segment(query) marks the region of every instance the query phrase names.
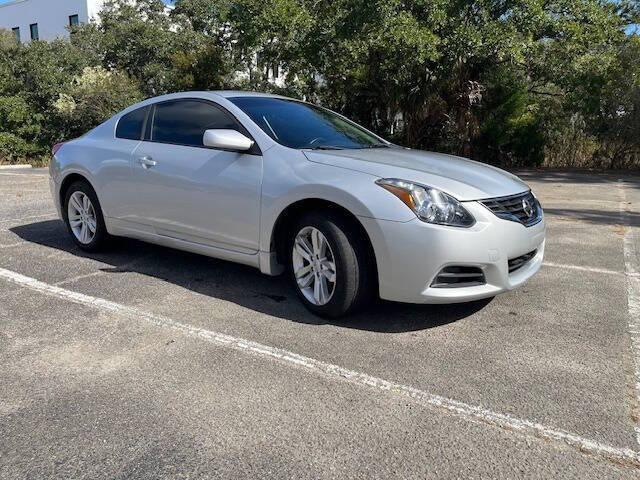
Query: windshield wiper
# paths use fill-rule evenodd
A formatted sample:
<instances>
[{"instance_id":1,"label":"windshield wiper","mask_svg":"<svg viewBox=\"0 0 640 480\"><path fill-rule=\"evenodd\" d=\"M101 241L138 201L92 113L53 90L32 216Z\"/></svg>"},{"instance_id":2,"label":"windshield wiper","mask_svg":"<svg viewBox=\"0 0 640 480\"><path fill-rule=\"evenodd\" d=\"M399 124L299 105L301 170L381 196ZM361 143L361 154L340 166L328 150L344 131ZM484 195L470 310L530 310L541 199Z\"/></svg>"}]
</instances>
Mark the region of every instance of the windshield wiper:
<instances>
[{"instance_id":1,"label":"windshield wiper","mask_svg":"<svg viewBox=\"0 0 640 480\"><path fill-rule=\"evenodd\" d=\"M306 149L317 150L342 150L345 148L341 147L328 145L316 145L318 146L305 147Z\"/></svg>"}]
</instances>

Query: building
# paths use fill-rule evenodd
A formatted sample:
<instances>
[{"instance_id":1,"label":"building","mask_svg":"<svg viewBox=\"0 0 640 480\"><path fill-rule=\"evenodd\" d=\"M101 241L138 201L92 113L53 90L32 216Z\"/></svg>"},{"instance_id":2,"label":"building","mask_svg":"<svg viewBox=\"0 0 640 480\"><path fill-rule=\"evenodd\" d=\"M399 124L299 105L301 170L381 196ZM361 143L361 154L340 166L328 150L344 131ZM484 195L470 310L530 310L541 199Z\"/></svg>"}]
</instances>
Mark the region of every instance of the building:
<instances>
[{"instance_id":1,"label":"building","mask_svg":"<svg viewBox=\"0 0 640 480\"><path fill-rule=\"evenodd\" d=\"M28 42L32 40L40 40L49 41L58 38L69 38L69 27L92 20L96 20L106 0L11 0L6 3L0 3L0 29L12 30L20 42ZM280 87L286 86L286 73L277 65L266 65L255 56L255 67L266 73L266 80ZM236 72L237 79L249 79L250 72ZM167 15L173 7L169 4L165 8Z\"/></svg>"},{"instance_id":2,"label":"building","mask_svg":"<svg viewBox=\"0 0 640 480\"><path fill-rule=\"evenodd\" d=\"M21 42L27 42L33 40L52 40L60 37L64 38L69 36L69 27L80 23L85 23L97 16L105 0L13 0L6 3L0 4L0 28L11 30Z\"/></svg>"}]
</instances>

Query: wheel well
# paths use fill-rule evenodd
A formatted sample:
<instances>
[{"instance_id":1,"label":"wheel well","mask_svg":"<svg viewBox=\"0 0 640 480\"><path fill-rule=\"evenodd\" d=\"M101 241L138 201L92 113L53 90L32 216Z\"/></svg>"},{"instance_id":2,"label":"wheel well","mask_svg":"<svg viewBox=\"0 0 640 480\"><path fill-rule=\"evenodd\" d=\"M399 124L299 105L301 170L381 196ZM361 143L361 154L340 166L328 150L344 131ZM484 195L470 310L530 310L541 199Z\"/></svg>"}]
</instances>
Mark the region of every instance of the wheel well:
<instances>
[{"instance_id":1,"label":"wheel well","mask_svg":"<svg viewBox=\"0 0 640 480\"><path fill-rule=\"evenodd\" d=\"M74 182L79 181L83 181L91 185L89 181L85 177L81 175L76 173L72 173L63 179L60 189L60 202L61 208L64 208L64 202L66 193L68 189Z\"/></svg>"},{"instance_id":2,"label":"wheel well","mask_svg":"<svg viewBox=\"0 0 640 480\"><path fill-rule=\"evenodd\" d=\"M358 218L347 209L335 203L326 200L318 199L306 199L293 203L281 212L274 226L271 238L270 250L276 252L278 262L283 265L286 265L286 253L287 239L296 220L303 214L310 211L330 211L341 216L355 227L356 232L360 237L367 249L368 258L370 259L376 282L377 282L377 264L372 244L368 234Z\"/></svg>"}]
</instances>

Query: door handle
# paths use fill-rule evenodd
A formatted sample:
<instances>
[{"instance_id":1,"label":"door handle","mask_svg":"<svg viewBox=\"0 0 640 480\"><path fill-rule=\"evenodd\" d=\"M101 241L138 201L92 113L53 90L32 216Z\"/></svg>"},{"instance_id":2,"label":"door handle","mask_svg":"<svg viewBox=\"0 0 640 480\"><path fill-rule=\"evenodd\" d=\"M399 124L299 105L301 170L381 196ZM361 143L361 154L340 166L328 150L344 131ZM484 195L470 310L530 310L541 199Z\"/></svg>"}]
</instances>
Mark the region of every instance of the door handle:
<instances>
[{"instance_id":1,"label":"door handle","mask_svg":"<svg viewBox=\"0 0 640 480\"><path fill-rule=\"evenodd\" d=\"M157 165L157 162L153 160L150 156L143 156L138 159L138 161L143 168L149 168L154 166Z\"/></svg>"}]
</instances>

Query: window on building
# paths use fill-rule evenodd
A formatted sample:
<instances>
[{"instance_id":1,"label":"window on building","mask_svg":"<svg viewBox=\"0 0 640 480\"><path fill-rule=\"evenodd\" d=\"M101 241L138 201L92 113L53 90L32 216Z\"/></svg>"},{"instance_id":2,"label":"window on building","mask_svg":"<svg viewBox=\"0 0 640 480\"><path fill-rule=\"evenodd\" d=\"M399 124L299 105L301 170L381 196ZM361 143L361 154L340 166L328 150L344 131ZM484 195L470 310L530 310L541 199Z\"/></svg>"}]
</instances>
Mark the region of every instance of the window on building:
<instances>
[{"instance_id":1,"label":"window on building","mask_svg":"<svg viewBox=\"0 0 640 480\"><path fill-rule=\"evenodd\" d=\"M69 16L69 25L70 27L74 27L79 25L79 16L76 14L74 15Z\"/></svg>"},{"instance_id":2,"label":"window on building","mask_svg":"<svg viewBox=\"0 0 640 480\"><path fill-rule=\"evenodd\" d=\"M31 40L39 40L39 37L38 24L36 23L30 25L30 30Z\"/></svg>"},{"instance_id":3,"label":"window on building","mask_svg":"<svg viewBox=\"0 0 640 480\"><path fill-rule=\"evenodd\" d=\"M12 31L15 36L16 40L19 42L21 41L20 34L20 29L19 27L16 27L12 28Z\"/></svg>"}]
</instances>

